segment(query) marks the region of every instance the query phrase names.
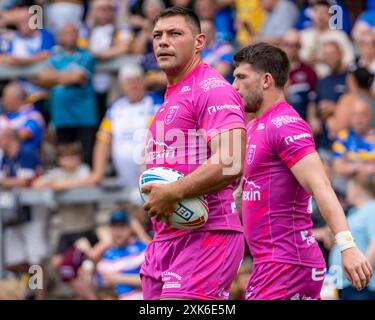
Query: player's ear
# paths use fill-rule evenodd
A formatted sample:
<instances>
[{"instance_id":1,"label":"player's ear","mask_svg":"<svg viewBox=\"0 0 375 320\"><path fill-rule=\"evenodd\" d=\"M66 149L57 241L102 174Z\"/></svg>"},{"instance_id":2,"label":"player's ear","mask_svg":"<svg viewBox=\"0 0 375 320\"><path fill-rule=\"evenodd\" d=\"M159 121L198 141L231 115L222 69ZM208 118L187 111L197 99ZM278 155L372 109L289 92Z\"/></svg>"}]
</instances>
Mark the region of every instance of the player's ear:
<instances>
[{"instance_id":1,"label":"player's ear","mask_svg":"<svg viewBox=\"0 0 375 320\"><path fill-rule=\"evenodd\" d=\"M274 80L271 74L269 73L265 73L263 77L263 89L266 90L270 88L274 82Z\"/></svg>"},{"instance_id":2,"label":"player's ear","mask_svg":"<svg viewBox=\"0 0 375 320\"><path fill-rule=\"evenodd\" d=\"M196 35L195 44L196 53L197 53L201 52L204 48L206 44L206 35L202 33Z\"/></svg>"}]
</instances>

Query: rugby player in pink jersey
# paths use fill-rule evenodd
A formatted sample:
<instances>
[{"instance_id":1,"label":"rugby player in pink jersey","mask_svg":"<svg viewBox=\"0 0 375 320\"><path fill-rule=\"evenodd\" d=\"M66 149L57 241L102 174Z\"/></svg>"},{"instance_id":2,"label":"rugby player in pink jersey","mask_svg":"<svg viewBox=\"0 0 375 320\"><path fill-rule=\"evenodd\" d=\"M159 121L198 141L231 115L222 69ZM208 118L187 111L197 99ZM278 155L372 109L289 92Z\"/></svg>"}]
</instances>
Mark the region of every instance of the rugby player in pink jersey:
<instances>
[{"instance_id":1,"label":"rugby player in pink jersey","mask_svg":"<svg viewBox=\"0 0 375 320\"><path fill-rule=\"evenodd\" d=\"M201 61L201 51L205 44L205 35L201 33L199 20L191 10L180 7L171 7L162 12L156 19L153 31L153 47L159 66L167 76L168 84L163 105L157 110L150 128L146 146L146 156L147 168L158 167L167 167L175 169L185 174L184 178L170 184L150 183L143 187L141 191L149 193L149 200L144 205L144 209L151 215L155 233L153 241L146 250L145 261L141 270L142 288L145 299L228 299L231 285L235 277L244 253L244 241L243 231L233 199L233 189L241 176L245 152L246 132L242 99L233 87L216 71ZM202 227L194 230L179 230L169 227L163 220L167 221L181 199L202 196L206 198L209 207L208 220Z\"/></svg>"},{"instance_id":2,"label":"rugby player in pink jersey","mask_svg":"<svg viewBox=\"0 0 375 320\"><path fill-rule=\"evenodd\" d=\"M341 251L344 272L353 285L359 290L365 287L372 275L371 265L357 248L349 230L343 210L330 184L316 150L310 127L285 100L284 91L289 71L289 62L285 53L280 49L265 43L259 43L242 49L234 56L235 66L233 85L243 99L246 112L255 113L255 118L247 125L247 144L242 185L242 212L245 236L253 257L254 269L247 288L246 299L319 299L325 273L325 264L322 254L312 233L311 206L311 196L314 197L321 213L334 234Z\"/></svg>"}]
</instances>

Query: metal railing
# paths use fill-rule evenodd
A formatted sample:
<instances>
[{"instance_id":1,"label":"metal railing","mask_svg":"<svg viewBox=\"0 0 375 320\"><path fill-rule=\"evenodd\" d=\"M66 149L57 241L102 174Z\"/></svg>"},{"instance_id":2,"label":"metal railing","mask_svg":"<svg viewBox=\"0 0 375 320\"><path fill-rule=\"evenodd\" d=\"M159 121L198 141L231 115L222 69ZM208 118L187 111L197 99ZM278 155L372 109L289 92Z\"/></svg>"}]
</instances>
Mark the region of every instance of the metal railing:
<instances>
[{"instance_id":1,"label":"metal railing","mask_svg":"<svg viewBox=\"0 0 375 320\"><path fill-rule=\"evenodd\" d=\"M4 261L3 257L4 249L4 226L3 215L6 210L11 210L14 203L12 203L12 197L17 199L18 204L30 206L44 206L50 209L55 208L60 204L74 204L97 203L119 203L124 202L130 199L130 195L131 189L118 186L117 184L107 183L107 186L82 188L73 189L64 191L54 192L49 189L35 189L21 188L10 190L0 190L0 279L4 278Z\"/></svg>"},{"instance_id":2,"label":"metal railing","mask_svg":"<svg viewBox=\"0 0 375 320\"><path fill-rule=\"evenodd\" d=\"M0 80L5 80L12 79L20 77L26 78L30 78L35 76L45 68L45 62L41 62L35 64L23 66L13 66L5 64L0 64ZM129 65L142 62L142 55L125 55L123 56L106 61L101 61L97 62L95 66L95 70L98 71L116 72L125 65Z\"/></svg>"}]
</instances>

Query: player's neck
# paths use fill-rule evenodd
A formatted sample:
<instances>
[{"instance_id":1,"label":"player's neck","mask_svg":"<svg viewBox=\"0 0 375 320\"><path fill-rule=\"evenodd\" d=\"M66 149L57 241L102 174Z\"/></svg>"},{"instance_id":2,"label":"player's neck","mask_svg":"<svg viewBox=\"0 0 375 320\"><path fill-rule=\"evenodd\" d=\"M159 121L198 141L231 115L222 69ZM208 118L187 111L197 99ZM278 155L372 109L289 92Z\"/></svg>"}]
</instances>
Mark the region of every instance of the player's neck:
<instances>
[{"instance_id":1,"label":"player's neck","mask_svg":"<svg viewBox=\"0 0 375 320\"><path fill-rule=\"evenodd\" d=\"M172 86L180 82L181 81L193 70L202 62L200 55L195 55L191 61L181 70L175 73L166 74L167 78L168 86Z\"/></svg>"},{"instance_id":2,"label":"player's neck","mask_svg":"<svg viewBox=\"0 0 375 320\"><path fill-rule=\"evenodd\" d=\"M272 108L277 104L282 101L285 101L285 97L283 92L281 91L276 91L273 93L265 93L263 102L262 103L261 108L255 113L256 117L257 118L258 118L265 114L268 110Z\"/></svg>"}]
</instances>

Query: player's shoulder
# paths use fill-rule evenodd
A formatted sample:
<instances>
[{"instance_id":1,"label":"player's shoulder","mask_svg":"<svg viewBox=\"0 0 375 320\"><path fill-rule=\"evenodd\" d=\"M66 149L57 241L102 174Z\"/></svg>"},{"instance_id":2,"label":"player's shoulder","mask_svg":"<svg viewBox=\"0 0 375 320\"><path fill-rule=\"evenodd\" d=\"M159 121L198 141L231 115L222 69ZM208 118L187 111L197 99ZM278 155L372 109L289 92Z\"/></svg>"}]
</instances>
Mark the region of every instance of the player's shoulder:
<instances>
[{"instance_id":1,"label":"player's shoulder","mask_svg":"<svg viewBox=\"0 0 375 320\"><path fill-rule=\"evenodd\" d=\"M199 95L210 95L213 93L223 95L227 94L230 92L237 94L236 90L233 87L224 77L222 77L220 73L206 63L202 63L198 72L194 76L194 86L195 92Z\"/></svg>"},{"instance_id":2,"label":"player's shoulder","mask_svg":"<svg viewBox=\"0 0 375 320\"><path fill-rule=\"evenodd\" d=\"M297 124L307 124L301 117L298 113L291 105L284 101L282 101L272 108L269 113L267 117L267 125L272 128L276 128L278 129L288 125Z\"/></svg>"}]
</instances>

